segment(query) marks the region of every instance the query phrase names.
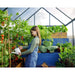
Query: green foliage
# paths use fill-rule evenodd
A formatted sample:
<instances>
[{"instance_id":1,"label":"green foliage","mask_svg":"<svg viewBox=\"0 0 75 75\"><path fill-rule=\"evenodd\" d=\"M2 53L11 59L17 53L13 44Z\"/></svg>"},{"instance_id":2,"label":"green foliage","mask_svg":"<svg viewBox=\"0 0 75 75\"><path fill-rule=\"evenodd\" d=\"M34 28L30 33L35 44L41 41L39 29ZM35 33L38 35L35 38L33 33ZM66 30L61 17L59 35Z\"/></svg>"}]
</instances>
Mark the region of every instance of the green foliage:
<instances>
[{"instance_id":1,"label":"green foliage","mask_svg":"<svg viewBox=\"0 0 75 75\"><path fill-rule=\"evenodd\" d=\"M64 59L69 58L69 55L72 54L72 50L66 47L64 49L64 53L62 47L60 47L60 52L59 56L62 60L66 60Z\"/></svg>"},{"instance_id":2,"label":"green foliage","mask_svg":"<svg viewBox=\"0 0 75 75\"><path fill-rule=\"evenodd\" d=\"M53 42L49 41L43 41L43 45L47 47L48 46L52 46L53 44Z\"/></svg>"},{"instance_id":3,"label":"green foliage","mask_svg":"<svg viewBox=\"0 0 75 75\"><path fill-rule=\"evenodd\" d=\"M68 30L66 26L62 25L61 29L63 33L64 32L67 32Z\"/></svg>"},{"instance_id":4,"label":"green foliage","mask_svg":"<svg viewBox=\"0 0 75 75\"><path fill-rule=\"evenodd\" d=\"M24 43L29 43L32 39L31 35L30 30L32 27L33 26L29 26L26 20L25 22L24 19L22 22L19 18L19 20L15 20L15 28L14 26L10 32L10 34L13 34L11 35L13 40L16 39L15 42L18 44L18 42L23 43L24 46L26 44ZM26 39L24 40L22 40L21 37L22 35L23 37L23 39ZM17 33L18 34L17 39L16 37ZM19 38L20 38L20 39L19 39Z\"/></svg>"},{"instance_id":5,"label":"green foliage","mask_svg":"<svg viewBox=\"0 0 75 75\"><path fill-rule=\"evenodd\" d=\"M0 59L2 56L2 52L0 52Z\"/></svg>"},{"instance_id":6,"label":"green foliage","mask_svg":"<svg viewBox=\"0 0 75 75\"><path fill-rule=\"evenodd\" d=\"M18 11L16 14L17 15L19 15Z\"/></svg>"},{"instance_id":7,"label":"green foliage","mask_svg":"<svg viewBox=\"0 0 75 75\"><path fill-rule=\"evenodd\" d=\"M67 42L66 43L62 44L64 43L57 43L56 45L60 47L60 46L65 47L72 48L72 43L68 42L70 43Z\"/></svg>"},{"instance_id":8,"label":"green foliage","mask_svg":"<svg viewBox=\"0 0 75 75\"><path fill-rule=\"evenodd\" d=\"M55 50L56 48L57 50L58 46L48 46L47 49L51 52L49 53L53 53Z\"/></svg>"},{"instance_id":9,"label":"green foliage","mask_svg":"<svg viewBox=\"0 0 75 75\"><path fill-rule=\"evenodd\" d=\"M5 45L4 44L1 44L1 41L0 41L0 64L3 63L3 67L7 67L9 65L9 56L8 55L9 55L8 50L4 50ZM3 62L2 62L2 47L3 47ZM1 66L1 65L0 66Z\"/></svg>"},{"instance_id":10,"label":"green foliage","mask_svg":"<svg viewBox=\"0 0 75 75\"><path fill-rule=\"evenodd\" d=\"M45 46L41 45L40 47L39 45L39 49L42 53L46 53L47 52L47 48Z\"/></svg>"},{"instance_id":11,"label":"green foliage","mask_svg":"<svg viewBox=\"0 0 75 75\"><path fill-rule=\"evenodd\" d=\"M3 55L9 55L8 50L3 50Z\"/></svg>"},{"instance_id":12,"label":"green foliage","mask_svg":"<svg viewBox=\"0 0 75 75\"><path fill-rule=\"evenodd\" d=\"M48 29L48 27L40 25L38 25L38 26L40 30L41 38L44 39L50 39L51 38L51 34L52 34Z\"/></svg>"},{"instance_id":13,"label":"green foliage","mask_svg":"<svg viewBox=\"0 0 75 75\"><path fill-rule=\"evenodd\" d=\"M4 44L1 44L1 40L0 43L0 52L3 46L4 48Z\"/></svg>"},{"instance_id":14,"label":"green foliage","mask_svg":"<svg viewBox=\"0 0 75 75\"><path fill-rule=\"evenodd\" d=\"M9 63L8 60L8 56L3 56L3 63L6 63L4 64ZM0 58L0 63L2 63L2 58Z\"/></svg>"},{"instance_id":15,"label":"green foliage","mask_svg":"<svg viewBox=\"0 0 75 75\"><path fill-rule=\"evenodd\" d=\"M5 18L7 18L7 11L4 11L0 10L0 25L4 20L5 22Z\"/></svg>"},{"instance_id":16,"label":"green foliage","mask_svg":"<svg viewBox=\"0 0 75 75\"><path fill-rule=\"evenodd\" d=\"M59 63L58 61L56 65L59 67L61 66L62 67L74 67L75 65L75 46L70 47L72 48L68 47L64 47L64 49L64 51L62 46L61 45L60 47L60 51L59 55L60 59L59 57Z\"/></svg>"},{"instance_id":17,"label":"green foliage","mask_svg":"<svg viewBox=\"0 0 75 75\"><path fill-rule=\"evenodd\" d=\"M51 33L62 32L67 32L68 30L66 26L62 25L63 26L56 26L48 27L48 29Z\"/></svg>"}]
</instances>

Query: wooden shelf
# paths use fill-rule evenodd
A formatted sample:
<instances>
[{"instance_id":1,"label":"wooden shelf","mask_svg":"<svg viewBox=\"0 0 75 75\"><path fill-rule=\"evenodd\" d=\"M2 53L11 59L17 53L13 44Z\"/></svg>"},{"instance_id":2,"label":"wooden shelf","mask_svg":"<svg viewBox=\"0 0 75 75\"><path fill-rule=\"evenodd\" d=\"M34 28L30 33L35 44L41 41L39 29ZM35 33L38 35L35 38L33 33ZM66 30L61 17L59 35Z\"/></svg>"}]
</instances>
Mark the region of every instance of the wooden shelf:
<instances>
[{"instance_id":1,"label":"wooden shelf","mask_svg":"<svg viewBox=\"0 0 75 75\"><path fill-rule=\"evenodd\" d=\"M16 67L16 68L21 67L22 67L22 62L20 62Z\"/></svg>"}]
</instances>

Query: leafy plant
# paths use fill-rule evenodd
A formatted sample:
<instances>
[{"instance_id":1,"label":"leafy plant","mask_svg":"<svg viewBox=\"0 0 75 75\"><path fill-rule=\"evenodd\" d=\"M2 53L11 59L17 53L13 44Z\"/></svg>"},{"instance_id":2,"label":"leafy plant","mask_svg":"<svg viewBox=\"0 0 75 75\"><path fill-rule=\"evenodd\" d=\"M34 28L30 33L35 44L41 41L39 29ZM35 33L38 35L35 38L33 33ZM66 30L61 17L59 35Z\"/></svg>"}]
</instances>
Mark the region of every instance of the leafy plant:
<instances>
[{"instance_id":1,"label":"leafy plant","mask_svg":"<svg viewBox=\"0 0 75 75\"><path fill-rule=\"evenodd\" d=\"M66 26L62 25L62 27L60 28L62 32L67 32L68 30Z\"/></svg>"},{"instance_id":2,"label":"leafy plant","mask_svg":"<svg viewBox=\"0 0 75 75\"><path fill-rule=\"evenodd\" d=\"M38 26L40 30L41 38L44 39L50 39L51 37L51 33L48 29L48 27L39 25Z\"/></svg>"},{"instance_id":3,"label":"leafy plant","mask_svg":"<svg viewBox=\"0 0 75 75\"><path fill-rule=\"evenodd\" d=\"M75 51L74 47L70 48L66 47L64 49L64 53L62 47L60 45L60 51L59 55L60 59L59 57L59 62L57 62L57 66L60 67L74 67L75 65L75 58L73 57L75 57L74 53L75 55Z\"/></svg>"},{"instance_id":4,"label":"leafy plant","mask_svg":"<svg viewBox=\"0 0 75 75\"><path fill-rule=\"evenodd\" d=\"M47 48L51 54L52 53L55 51L56 48L57 50L58 46L48 46Z\"/></svg>"},{"instance_id":5,"label":"leafy plant","mask_svg":"<svg viewBox=\"0 0 75 75\"><path fill-rule=\"evenodd\" d=\"M3 66L6 67L9 65L9 57L8 54L9 56L8 50L4 50L4 47L3 50L3 56L2 55L2 47L6 46L5 45L1 43L1 40L0 42L0 63L1 65L2 63L4 64L1 66L0 64L0 66L2 67ZM3 58L2 60L2 56ZM3 60L3 62L2 61Z\"/></svg>"},{"instance_id":6,"label":"leafy plant","mask_svg":"<svg viewBox=\"0 0 75 75\"><path fill-rule=\"evenodd\" d=\"M67 32L68 30L66 26L62 25L63 26L56 26L48 27L48 29L51 33L62 32Z\"/></svg>"},{"instance_id":7,"label":"leafy plant","mask_svg":"<svg viewBox=\"0 0 75 75\"><path fill-rule=\"evenodd\" d=\"M53 42L49 41L43 41L43 45L47 47L48 46L52 46Z\"/></svg>"},{"instance_id":8,"label":"leafy plant","mask_svg":"<svg viewBox=\"0 0 75 75\"><path fill-rule=\"evenodd\" d=\"M72 48L72 43L68 42L64 43L65 44L61 43L57 43L56 45L60 47L60 46L65 47Z\"/></svg>"},{"instance_id":9,"label":"leafy plant","mask_svg":"<svg viewBox=\"0 0 75 75\"><path fill-rule=\"evenodd\" d=\"M46 53L47 52L47 48L45 46L41 45L40 47L39 45L39 49L42 53Z\"/></svg>"}]
</instances>

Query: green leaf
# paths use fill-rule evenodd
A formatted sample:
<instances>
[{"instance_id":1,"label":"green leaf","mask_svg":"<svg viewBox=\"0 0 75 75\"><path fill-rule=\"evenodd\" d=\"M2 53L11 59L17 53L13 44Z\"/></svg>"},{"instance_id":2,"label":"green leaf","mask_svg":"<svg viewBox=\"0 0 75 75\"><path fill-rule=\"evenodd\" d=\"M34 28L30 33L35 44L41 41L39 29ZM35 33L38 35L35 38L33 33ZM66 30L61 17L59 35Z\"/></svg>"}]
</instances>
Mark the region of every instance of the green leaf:
<instances>
[{"instance_id":1,"label":"green leaf","mask_svg":"<svg viewBox=\"0 0 75 75\"><path fill-rule=\"evenodd\" d=\"M4 46L4 44L1 44L1 46Z\"/></svg>"},{"instance_id":2,"label":"green leaf","mask_svg":"<svg viewBox=\"0 0 75 75\"><path fill-rule=\"evenodd\" d=\"M16 14L17 15L19 15L18 11Z\"/></svg>"}]
</instances>

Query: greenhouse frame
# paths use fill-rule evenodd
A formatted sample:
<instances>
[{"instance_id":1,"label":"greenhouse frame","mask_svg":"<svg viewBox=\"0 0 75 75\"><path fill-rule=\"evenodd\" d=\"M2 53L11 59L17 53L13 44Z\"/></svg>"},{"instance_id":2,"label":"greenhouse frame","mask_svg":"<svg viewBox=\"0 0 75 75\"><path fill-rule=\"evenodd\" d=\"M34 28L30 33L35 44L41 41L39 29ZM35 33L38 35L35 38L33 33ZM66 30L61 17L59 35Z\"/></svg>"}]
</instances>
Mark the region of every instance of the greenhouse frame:
<instances>
[{"instance_id":1,"label":"greenhouse frame","mask_svg":"<svg viewBox=\"0 0 75 75\"><path fill-rule=\"evenodd\" d=\"M31 23L32 25L38 25L38 24L36 24L36 21L35 21L36 19L35 16L41 9L45 10L49 14L49 17L48 18L49 18L49 24L45 26L52 26L53 24L51 24L51 17L50 16L54 17L54 19L56 19L60 23L60 25L64 24L65 26L69 26L71 24L72 28L71 30L72 30L72 32L71 35L73 39L71 41L73 45L75 45L74 38L75 38L75 31L74 31L74 21L75 21L75 18L72 18L68 16L67 14L64 13L63 11L56 7L56 8L52 8L55 12L56 10L59 11L59 14L62 14L63 16L65 16L68 21L67 22L64 22L60 19L57 18L54 14L47 10L46 8L43 7L40 7L40 8L29 8L29 7L28 8L8 8L7 6L6 8L0 8L1 10L3 10L3 11L8 10L8 14L11 14L12 13L14 15L12 16L11 20L15 20L18 19L20 17L25 14L27 16L27 12L29 12L32 11L32 13L31 14L29 13L28 18L25 18L25 20L31 19L33 16L32 23ZM15 13L20 12L20 14L17 17ZM11 10L13 11L11 12ZM41 24L39 24L40 26ZM56 24L54 24L56 26ZM17 9L19 9L17 10ZM14 11L16 11L14 12ZM16 17L14 18L14 17ZM25 13L26 13L26 14ZM22 18L21 18L22 19ZM33 23L33 24L32 23Z\"/></svg>"},{"instance_id":2,"label":"greenhouse frame","mask_svg":"<svg viewBox=\"0 0 75 75\"><path fill-rule=\"evenodd\" d=\"M0 16L1 20L0 27L0 41L2 40L1 38L3 37L3 42L4 46L2 46L0 42L0 44L2 47L0 51L1 53L0 57L2 56L2 59L0 59L0 63L1 67L20 67L24 67L24 61L27 59L23 56L24 57L21 57L17 55L10 55L11 53L9 52L13 51L13 50L21 45L23 46L23 45L30 45L30 40L31 42L29 29L27 33L26 31L23 28L24 25L28 26L28 27L30 30L32 26L38 26L40 30L41 27L40 33L41 31L42 33L41 32L42 42L40 48L39 46L38 56L37 65L35 66L40 67L74 67L75 65L74 51L75 49L75 19L74 14L71 18L71 14L69 17L70 12L68 12L74 9L72 8L67 8L51 7L53 8L45 7L41 7L37 8L33 7L23 7L19 8L21 7L16 8L10 7L2 7L4 8L0 8L0 14L1 14ZM5 50L9 51L7 52L7 56L3 52L3 47L5 47ZM5 28L4 25L2 26L3 21L5 21L4 24L5 22L8 28ZM17 61L18 62L13 66L14 63L11 63L15 61L15 60ZM8 60L9 64L8 63L4 63L5 60L7 60ZM9 39L13 39L14 37L14 41L9 41ZM15 36L19 38L19 39L15 40ZM26 39L27 40L25 44L24 44L24 40ZM14 44L16 45L15 47L15 48L11 50L14 46ZM27 36L27 38L24 34L24 31ZM2 15L6 15L7 14L8 17ZM52 30L48 28L52 28L54 30ZM20 44L20 38L22 40ZM45 30L50 30L46 32L45 31ZM7 59L6 58L8 56L10 57ZM16 30L12 31L14 30L12 28L16 29ZM8 41L8 43L7 44L6 40ZM24 30L18 30L20 29L22 29ZM46 33L48 32L50 31L50 33ZM13 33L15 32L15 34L11 34ZM14 60L12 60L10 59L16 59ZM20 31L23 31L23 35L22 32ZM20 34L17 33L21 32ZM7 39L4 38L9 38L8 39L8 40ZM6 56L3 57L3 55L4 55ZM22 63L17 63L19 62L21 62ZM3 12L5 12L5 13L1 13ZM6 34L7 36L7 37L5 36ZM14 57L12 58L12 56L14 56ZM4 35L4 37L3 36L1 35ZM10 43L12 42L13 44ZM67 63L69 64L64 64ZM7 17L7 21L6 19ZM15 22L15 26L14 24ZM17 32L15 31L17 30ZM23 38L24 36L25 38ZM17 46L16 44L18 44ZM58 45L58 49L57 47ZM8 50L6 49L8 48ZM54 53L53 51L54 49ZM13 23L10 23L11 22ZM61 32L58 32L59 31ZM45 37L46 36L48 37ZM51 36L53 37L50 37ZM4 64L6 65L3 65ZM18 66L15 66L16 65Z\"/></svg>"}]
</instances>

